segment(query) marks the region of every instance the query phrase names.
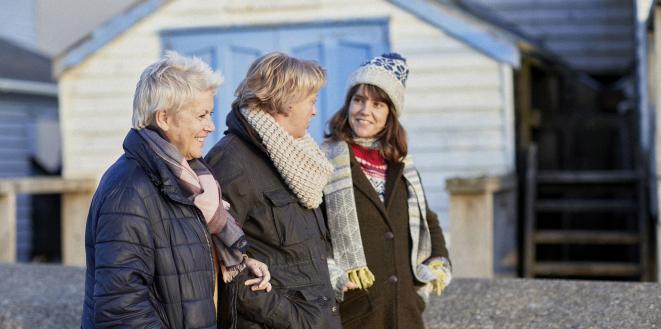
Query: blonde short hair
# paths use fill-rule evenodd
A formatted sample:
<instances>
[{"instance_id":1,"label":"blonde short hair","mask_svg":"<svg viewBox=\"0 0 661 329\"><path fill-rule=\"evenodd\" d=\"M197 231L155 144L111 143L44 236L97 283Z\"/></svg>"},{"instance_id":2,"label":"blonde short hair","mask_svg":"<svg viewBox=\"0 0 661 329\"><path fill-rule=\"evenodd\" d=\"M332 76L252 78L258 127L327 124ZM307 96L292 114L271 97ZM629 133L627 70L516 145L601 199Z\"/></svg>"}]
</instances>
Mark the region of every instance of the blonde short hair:
<instances>
[{"instance_id":1,"label":"blonde short hair","mask_svg":"<svg viewBox=\"0 0 661 329\"><path fill-rule=\"evenodd\" d=\"M140 129L147 127L155 123L155 115L159 110L172 111L178 111L200 93L212 90L214 93L224 79L219 72L214 72L208 64L196 57L186 57L169 50L160 60L148 66L142 73L136 87L133 103L133 113L132 124L133 128Z\"/></svg>"},{"instance_id":2,"label":"blonde short hair","mask_svg":"<svg viewBox=\"0 0 661 329\"><path fill-rule=\"evenodd\" d=\"M309 60L298 59L279 52L271 52L257 59L251 65L244 80L240 83L235 92L236 97L231 108L241 108L245 107L258 108L269 113L288 113L288 105L300 101L309 95L318 92L326 82L326 73L319 63Z\"/></svg>"}]
</instances>

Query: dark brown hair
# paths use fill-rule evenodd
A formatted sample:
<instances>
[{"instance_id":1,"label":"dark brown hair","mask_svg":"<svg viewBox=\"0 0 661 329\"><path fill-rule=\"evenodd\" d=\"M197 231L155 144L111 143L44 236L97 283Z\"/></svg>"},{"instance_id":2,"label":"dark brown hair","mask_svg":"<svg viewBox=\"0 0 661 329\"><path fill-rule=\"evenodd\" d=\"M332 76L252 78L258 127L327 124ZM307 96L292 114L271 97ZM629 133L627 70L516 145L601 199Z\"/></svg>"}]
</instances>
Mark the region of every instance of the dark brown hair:
<instances>
[{"instance_id":1,"label":"dark brown hair","mask_svg":"<svg viewBox=\"0 0 661 329\"><path fill-rule=\"evenodd\" d=\"M329 121L327 130L323 136L333 142L343 141L349 143L353 143L353 134L349 122L349 111L351 100L360 87L363 86L363 90L366 95L376 99L387 104L389 111L386 123L383 130L375 136L381 143L381 154L388 162L400 162L407 154L408 148L405 130L396 117L394 104L388 95L379 87L369 84L357 84L349 89L346 96L344 104L339 111L335 113Z\"/></svg>"}]
</instances>

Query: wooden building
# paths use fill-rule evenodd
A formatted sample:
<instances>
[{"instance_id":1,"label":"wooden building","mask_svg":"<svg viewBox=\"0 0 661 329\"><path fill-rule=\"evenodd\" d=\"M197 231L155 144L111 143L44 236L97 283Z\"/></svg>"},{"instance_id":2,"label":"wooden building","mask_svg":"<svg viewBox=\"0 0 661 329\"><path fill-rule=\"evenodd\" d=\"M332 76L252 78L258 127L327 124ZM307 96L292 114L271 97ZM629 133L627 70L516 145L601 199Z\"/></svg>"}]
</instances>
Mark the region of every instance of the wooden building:
<instances>
[{"instance_id":1,"label":"wooden building","mask_svg":"<svg viewBox=\"0 0 661 329\"><path fill-rule=\"evenodd\" d=\"M347 75L366 59L387 51L398 51L408 58L411 70L403 121L409 132L412 152L422 172L432 207L446 215L448 200L443 183L446 177L473 175L507 175L514 171L514 109L513 72L520 64L521 53L514 39L496 28L453 6L431 1L347 1L297 0L278 2L253 0L249 1L150 1L143 2L106 24L57 58L56 71L60 89L61 115L64 144L64 177L98 177L121 153L121 142L130 125L132 94L141 70L168 49L205 58L227 78L218 91L216 117L217 133L209 141L209 146L221 137L233 90L252 60L264 52L278 50L319 61L328 69L329 81L321 97L319 114L311 129L315 136L320 137L326 119L340 106Z\"/></svg>"},{"instance_id":2,"label":"wooden building","mask_svg":"<svg viewBox=\"0 0 661 329\"><path fill-rule=\"evenodd\" d=\"M516 233L523 230L517 205L524 205L526 190L522 188L527 166L526 157L530 145L539 140L540 130L548 137L541 141L552 144L564 136L562 131L539 129L544 109L593 108L603 87L599 82L573 69L570 64L520 28L490 10L458 1L414 0L304 0L272 1L146 0L122 13L57 57L54 69L59 83L60 115L64 143L63 174L65 178L89 177L97 179L122 152L121 143L130 126L133 90L142 69L169 49L203 58L225 75L225 83L218 89L215 121L218 131L208 140L207 149L221 137L233 91L252 61L263 53L276 50L319 61L328 71L328 84L321 94L318 113L310 132L320 140L327 119L340 107L348 74L366 59L384 52L397 51L407 57L410 69L406 103L402 121L409 134L410 148L424 181L431 207L440 214L441 222L451 239L455 269L458 275L471 276L516 275L520 257L516 239L524 240ZM454 178L452 186L445 186L448 178Z\"/></svg>"},{"instance_id":3,"label":"wooden building","mask_svg":"<svg viewBox=\"0 0 661 329\"><path fill-rule=\"evenodd\" d=\"M634 67L635 50L634 27L635 9L631 0L553 0L549 1L531 0L462 0L466 3L477 3L489 8L506 20L524 31L533 38L565 60L574 68L595 76L611 76L615 78L630 73Z\"/></svg>"},{"instance_id":4,"label":"wooden building","mask_svg":"<svg viewBox=\"0 0 661 329\"><path fill-rule=\"evenodd\" d=\"M50 60L42 55L4 39L0 39L0 179L32 176L38 173L59 173L60 165L60 149L57 104L57 88L51 76ZM15 225L17 239L16 256L19 261L31 260L33 243L32 198L28 195L19 195L17 199L17 221Z\"/></svg>"},{"instance_id":5,"label":"wooden building","mask_svg":"<svg viewBox=\"0 0 661 329\"><path fill-rule=\"evenodd\" d=\"M650 223L657 210L654 150L655 113L649 105L646 85L648 37L641 26L648 16L651 1L632 1L592 0L580 1L558 0L548 1L526 0L467 0L456 1L468 7L485 8L560 57L574 72L584 72L599 85L593 92L585 93L554 78L532 78L533 95L541 96L535 90L541 87L549 97L539 97L532 101L530 140L522 133L517 138L520 148L529 142L537 152L516 164L520 179L519 194L523 204L519 213L524 225L523 235L524 275L539 277L635 280L650 280L655 277L654 242L656 236ZM526 111L518 112L522 121L526 122ZM527 87L522 84L517 84L517 91Z\"/></svg>"}]
</instances>

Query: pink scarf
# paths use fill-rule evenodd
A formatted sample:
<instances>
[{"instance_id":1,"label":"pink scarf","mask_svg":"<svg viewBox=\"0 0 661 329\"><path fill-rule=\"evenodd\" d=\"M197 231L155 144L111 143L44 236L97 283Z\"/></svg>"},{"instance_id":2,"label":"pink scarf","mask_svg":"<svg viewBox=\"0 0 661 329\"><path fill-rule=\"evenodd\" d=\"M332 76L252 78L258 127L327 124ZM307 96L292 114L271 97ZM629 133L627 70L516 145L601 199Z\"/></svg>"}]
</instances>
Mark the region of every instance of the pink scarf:
<instances>
[{"instance_id":1,"label":"pink scarf","mask_svg":"<svg viewBox=\"0 0 661 329\"><path fill-rule=\"evenodd\" d=\"M222 200L221 188L202 159L195 159L188 161L183 157L176 147L163 138L159 133L148 128L144 128L137 131L147 142L149 146L177 178L181 186L190 193L194 204L201 212L205 220L223 264L228 273L223 273L224 281L228 282L244 268L243 255L247 249L247 241L241 227L227 210L224 205L230 206Z\"/></svg>"}]
</instances>

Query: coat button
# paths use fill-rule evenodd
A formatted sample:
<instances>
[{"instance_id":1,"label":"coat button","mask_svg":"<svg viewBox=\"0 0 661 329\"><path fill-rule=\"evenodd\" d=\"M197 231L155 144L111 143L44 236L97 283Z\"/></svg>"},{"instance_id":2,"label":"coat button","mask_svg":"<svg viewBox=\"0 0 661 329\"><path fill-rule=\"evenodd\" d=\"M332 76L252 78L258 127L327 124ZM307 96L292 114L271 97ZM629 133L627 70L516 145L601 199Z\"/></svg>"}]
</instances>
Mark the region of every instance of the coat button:
<instances>
[{"instance_id":1,"label":"coat button","mask_svg":"<svg viewBox=\"0 0 661 329\"><path fill-rule=\"evenodd\" d=\"M394 238L394 234L391 232L386 232L384 235L385 239L388 240L392 240Z\"/></svg>"},{"instance_id":2,"label":"coat button","mask_svg":"<svg viewBox=\"0 0 661 329\"><path fill-rule=\"evenodd\" d=\"M336 313L337 312L337 308L335 305L331 307L331 309L332 313Z\"/></svg>"},{"instance_id":3,"label":"coat button","mask_svg":"<svg viewBox=\"0 0 661 329\"><path fill-rule=\"evenodd\" d=\"M397 276L393 275L388 278L388 282L392 283L393 284L397 283L398 281L398 280Z\"/></svg>"},{"instance_id":4,"label":"coat button","mask_svg":"<svg viewBox=\"0 0 661 329\"><path fill-rule=\"evenodd\" d=\"M324 296L322 298L323 301L328 301L328 297Z\"/></svg>"}]
</instances>

